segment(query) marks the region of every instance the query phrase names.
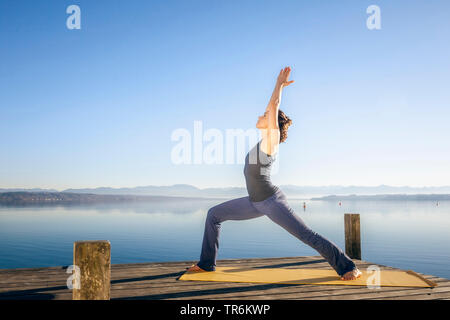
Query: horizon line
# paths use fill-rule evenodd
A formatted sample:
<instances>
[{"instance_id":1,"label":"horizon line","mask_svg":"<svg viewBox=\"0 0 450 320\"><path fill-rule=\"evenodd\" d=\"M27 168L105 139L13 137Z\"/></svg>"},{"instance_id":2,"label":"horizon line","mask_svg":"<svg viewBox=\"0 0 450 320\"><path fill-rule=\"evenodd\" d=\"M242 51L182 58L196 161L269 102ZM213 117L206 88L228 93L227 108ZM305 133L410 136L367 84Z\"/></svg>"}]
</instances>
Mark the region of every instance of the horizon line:
<instances>
[{"instance_id":1,"label":"horizon line","mask_svg":"<svg viewBox=\"0 0 450 320\"><path fill-rule=\"evenodd\" d=\"M243 188L245 189L245 185L241 186L217 186L199 187L191 184L183 183L175 183L177 184L163 185L141 185L129 187L113 187L109 186L87 187L75 187L63 188L41 187L0 187L0 190L9 190L13 189L30 190L38 189L43 190L55 190L59 192L68 190L91 189L93 190L98 189L133 189L151 187L155 187L162 188L166 187L185 186L193 187L200 190L213 189L225 189L234 188L238 189ZM432 186L434 185L422 186L400 185L388 185L384 184L374 185L339 185L335 184L325 185L306 185L284 184L280 184L279 187L292 187L315 188L328 188L332 187L349 188L375 188L379 187L400 188L420 189L437 188L450 188L450 185Z\"/></svg>"}]
</instances>

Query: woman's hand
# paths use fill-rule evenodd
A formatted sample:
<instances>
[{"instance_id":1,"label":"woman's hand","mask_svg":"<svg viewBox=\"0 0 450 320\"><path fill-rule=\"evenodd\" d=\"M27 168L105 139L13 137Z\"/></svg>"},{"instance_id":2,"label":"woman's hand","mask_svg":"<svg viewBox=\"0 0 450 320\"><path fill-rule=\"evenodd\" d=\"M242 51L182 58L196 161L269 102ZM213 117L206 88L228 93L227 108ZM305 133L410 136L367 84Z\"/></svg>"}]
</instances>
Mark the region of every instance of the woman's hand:
<instances>
[{"instance_id":1,"label":"woman's hand","mask_svg":"<svg viewBox=\"0 0 450 320\"><path fill-rule=\"evenodd\" d=\"M291 72L291 68L289 67L285 67L285 68L281 70L279 76L278 74L277 85L278 85L282 88L287 86L294 82L294 80L289 81L289 77Z\"/></svg>"}]
</instances>

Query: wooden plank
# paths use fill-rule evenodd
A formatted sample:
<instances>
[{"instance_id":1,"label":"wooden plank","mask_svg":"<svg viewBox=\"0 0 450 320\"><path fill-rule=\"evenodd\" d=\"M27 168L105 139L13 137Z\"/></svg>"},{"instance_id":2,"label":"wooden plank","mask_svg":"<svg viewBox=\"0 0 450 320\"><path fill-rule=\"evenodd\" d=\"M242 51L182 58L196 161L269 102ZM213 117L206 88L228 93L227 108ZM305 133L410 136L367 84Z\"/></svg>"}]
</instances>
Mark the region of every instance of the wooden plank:
<instances>
[{"instance_id":1,"label":"wooden plank","mask_svg":"<svg viewBox=\"0 0 450 320\"><path fill-rule=\"evenodd\" d=\"M407 295L393 293L389 295L382 295L376 298L377 300L381 299L382 300L403 300L408 299L415 300L419 299L422 300L426 300L446 297L450 299L450 286L443 287L437 286L439 287L434 288L429 292L425 292L418 290L409 291Z\"/></svg>"},{"instance_id":2,"label":"wooden plank","mask_svg":"<svg viewBox=\"0 0 450 320\"><path fill-rule=\"evenodd\" d=\"M364 294L371 294L374 292L365 287L344 287L324 288L330 286L308 286L288 287L264 285L255 286L253 285L231 287L227 288L217 286L216 288L206 288L202 286L187 288L190 290L174 290L170 288L160 290L156 293L138 289L121 291L120 293L116 291L112 294L116 297L125 295L130 296L132 295L137 298L156 299L198 298L203 299L207 298L226 299L234 297L242 299L256 299L260 296L269 296L273 299L282 299L286 298L303 299L318 298L326 296L328 299L332 296L343 297L344 295L348 297L352 294L357 294L361 297ZM413 289L409 288L401 290L391 287L383 290L383 292L395 292L395 295L405 295L405 291Z\"/></svg>"},{"instance_id":3,"label":"wooden plank","mask_svg":"<svg viewBox=\"0 0 450 320\"><path fill-rule=\"evenodd\" d=\"M225 282L183 281L177 280L184 272L190 262L183 261L179 262L127 264L111 265L111 299L166 299L173 300L196 299L225 299L229 300L238 299L374 299L403 299L410 296L416 299L446 299L450 293L450 280L430 275L419 274L426 279L437 282L439 290L430 292L428 288L412 288L384 287L376 291L364 287L346 286L274 284L235 283ZM70 299L72 292L65 286L68 275L63 267L15 270L10 270L6 272L0 272L0 299ZM331 268L321 256L303 257L235 259L218 260L218 266L235 266L242 269L251 268L277 267L288 268ZM374 264L359 260L355 263L361 269ZM387 266L379 265L381 269L394 270L399 269Z\"/></svg>"},{"instance_id":4,"label":"wooden plank","mask_svg":"<svg viewBox=\"0 0 450 320\"><path fill-rule=\"evenodd\" d=\"M288 294L295 294L307 292L306 296L310 295L314 292L321 292L332 291L335 293L340 290L342 294L351 290L359 292L359 291L363 290L370 293L374 292L365 287L343 286L326 286L304 285L279 285L273 284L265 285L247 285L243 286L243 283L240 284L236 284L237 290L227 290L231 293L227 294L225 290L219 295L215 292L210 293L218 298L227 297L228 299L228 295L235 296L239 293L236 292L242 292L244 293L238 296L243 298L246 295L253 296L257 293L264 295L265 294L270 294L274 299L274 293L279 292L287 293L285 291L293 291ZM201 290L205 291L205 287L201 285L191 287L192 292L182 292L178 291L172 298L188 296L198 296L202 299L208 297L208 291L204 292L200 292L197 290ZM158 297L154 295L150 297L149 292L135 290L133 294L147 294L146 298L169 298L168 293L175 291L169 287L167 290L163 289L158 289ZM405 288L391 287L389 288L383 287L382 290L399 291ZM246 291L251 292L247 295ZM257 289L262 287L262 290ZM412 288L406 288L407 290Z\"/></svg>"},{"instance_id":5,"label":"wooden plank","mask_svg":"<svg viewBox=\"0 0 450 320\"><path fill-rule=\"evenodd\" d=\"M152 272L141 273L131 274L122 275L121 277L117 277L113 276L112 284L119 283L133 283L145 281L151 281L156 284L167 284L172 282L172 279L178 278L185 271L174 270L175 272L164 273L159 270L151 270ZM34 281L30 281L13 283L14 286L27 285L42 284L46 282L41 279L38 279ZM50 279L60 281L64 284L69 274L64 274L56 279L54 277ZM424 276L433 279L435 279L431 276ZM183 285L183 282L180 282L180 285ZM206 284L207 282L203 282Z\"/></svg>"},{"instance_id":6,"label":"wooden plank","mask_svg":"<svg viewBox=\"0 0 450 320\"><path fill-rule=\"evenodd\" d=\"M255 284L219 283L203 283L193 282L197 284L190 284L190 282L184 282L180 281L179 283L187 283L181 286L173 280L165 290L161 290L161 287L157 286L153 282L149 281L149 282L135 287L128 285L123 286L123 289L116 289L114 284L112 287L112 296L117 298L120 290L120 296L132 295L141 292L146 295L153 294L154 292L158 292L158 294L164 293L184 291L188 289L194 291L208 289L213 289L228 287L230 288L235 287L251 287ZM357 291L359 294L359 290L365 290L372 294L373 292L364 287L342 286L334 286L332 290L330 290L329 286L316 286L312 285L302 286L297 286L290 286L278 288L274 288L259 292L259 294L272 294L277 292L275 291L294 290L293 292L289 292L288 295L297 294L295 290L303 292L309 291L308 292L309 297L313 292L317 293L321 291L325 292L327 291L333 291L334 294L344 294L350 290ZM235 296L237 292L232 292L229 294L222 294L221 297L226 297L230 295ZM248 296L254 296L256 293L254 289L250 289L251 294L244 294ZM387 288L391 291L399 291L403 288ZM446 280L444 283L449 286L450 282ZM208 298L204 295L200 295L200 298ZM245 292L246 289L242 289L241 292ZM440 282L439 284L440 288L442 285ZM338 293L339 290L343 292ZM412 290L410 288L406 290Z\"/></svg>"}]
</instances>

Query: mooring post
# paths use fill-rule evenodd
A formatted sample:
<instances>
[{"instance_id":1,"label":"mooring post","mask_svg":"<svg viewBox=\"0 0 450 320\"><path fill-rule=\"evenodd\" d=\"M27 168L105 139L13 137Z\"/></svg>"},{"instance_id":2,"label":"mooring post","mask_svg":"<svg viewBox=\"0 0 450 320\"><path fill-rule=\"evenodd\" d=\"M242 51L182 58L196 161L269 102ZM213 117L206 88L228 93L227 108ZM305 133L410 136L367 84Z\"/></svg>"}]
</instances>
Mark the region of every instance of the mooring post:
<instances>
[{"instance_id":1,"label":"mooring post","mask_svg":"<svg viewBox=\"0 0 450 320\"><path fill-rule=\"evenodd\" d=\"M78 289L75 285L73 291L73 300L110 300L110 252L111 254L110 242L106 240L100 240L98 241L78 241L74 242L73 263L79 272L80 280Z\"/></svg>"},{"instance_id":2,"label":"mooring post","mask_svg":"<svg viewBox=\"0 0 450 320\"><path fill-rule=\"evenodd\" d=\"M346 213L344 218L345 226L345 252L350 258L355 259L361 260L361 250L360 227L360 214L352 214Z\"/></svg>"}]
</instances>

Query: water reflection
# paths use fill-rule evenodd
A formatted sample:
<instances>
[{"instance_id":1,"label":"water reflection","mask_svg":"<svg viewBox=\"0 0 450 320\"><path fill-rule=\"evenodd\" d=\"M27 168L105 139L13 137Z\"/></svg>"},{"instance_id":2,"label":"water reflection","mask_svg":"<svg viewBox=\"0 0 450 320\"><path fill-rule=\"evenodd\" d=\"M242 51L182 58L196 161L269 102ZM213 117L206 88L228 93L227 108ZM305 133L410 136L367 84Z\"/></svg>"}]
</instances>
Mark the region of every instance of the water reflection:
<instances>
[{"instance_id":1,"label":"water reflection","mask_svg":"<svg viewBox=\"0 0 450 320\"><path fill-rule=\"evenodd\" d=\"M219 199L183 199L183 200L55 207L0 207L0 268L39 267L71 264L73 241L80 240L107 239L112 242L112 263L127 263L153 261L195 260L199 258L205 218L208 208L224 201ZM438 207L434 201L357 201L337 203L323 201L291 200L290 204L301 218L312 228L344 249L344 213L361 213L362 259L372 262L450 278L449 264L450 260L450 202L440 202ZM316 255L315 251L305 245L264 216L256 219L241 221L227 221L222 224L219 259L230 258L272 257Z\"/></svg>"}]
</instances>

